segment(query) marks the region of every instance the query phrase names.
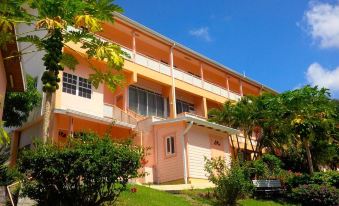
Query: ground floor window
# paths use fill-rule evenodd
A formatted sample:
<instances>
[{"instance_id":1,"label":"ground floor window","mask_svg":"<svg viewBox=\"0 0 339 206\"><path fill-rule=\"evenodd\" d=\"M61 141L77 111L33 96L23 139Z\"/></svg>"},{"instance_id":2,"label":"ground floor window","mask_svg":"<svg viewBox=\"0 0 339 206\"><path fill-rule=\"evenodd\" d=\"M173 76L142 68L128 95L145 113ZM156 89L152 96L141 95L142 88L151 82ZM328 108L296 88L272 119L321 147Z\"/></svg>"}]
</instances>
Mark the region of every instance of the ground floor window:
<instances>
[{"instance_id":1,"label":"ground floor window","mask_svg":"<svg viewBox=\"0 0 339 206\"><path fill-rule=\"evenodd\" d=\"M174 137L172 136L168 136L170 137L166 137L166 155L174 155L175 153L175 144Z\"/></svg>"},{"instance_id":2,"label":"ground floor window","mask_svg":"<svg viewBox=\"0 0 339 206\"><path fill-rule=\"evenodd\" d=\"M167 106L165 106L167 103L167 99L165 98L160 94L147 90L134 86L130 86L129 89L129 108L134 111L142 115L146 116L150 116L167 117L167 113L165 110L165 107L167 111Z\"/></svg>"}]
</instances>

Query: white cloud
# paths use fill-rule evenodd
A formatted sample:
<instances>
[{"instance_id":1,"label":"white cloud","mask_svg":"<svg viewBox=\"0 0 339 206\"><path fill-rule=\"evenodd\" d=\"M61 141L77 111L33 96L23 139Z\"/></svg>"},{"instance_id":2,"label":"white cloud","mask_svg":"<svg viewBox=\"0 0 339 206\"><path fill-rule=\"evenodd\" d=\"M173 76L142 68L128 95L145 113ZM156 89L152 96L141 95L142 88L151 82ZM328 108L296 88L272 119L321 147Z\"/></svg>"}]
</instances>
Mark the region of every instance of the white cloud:
<instances>
[{"instance_id":1,"label":"white cloud","mask_svg":"<svg viewBox=\"0 0 339 206\"><path fill-rule=\"evenodd\" d=\"M325 68L321 65L320 64L315 62L316 63L311 64L308 69L306 74L307 80L310 84L314 86L316 85L320 87L324 87L330 89L332 94L333 95L337 97L338 95L339 97L339 66L334 69L329 69Z\"/></svg>"},{"instance_id":2,"label":"white cloud","mask_svg":"<svg viewBox=\"0 0 339 206\"><path fill-rule=\"evenodd\" d=\"M328 3L321 3L313 1L310 5L309 11L306 11L304 17L307 23L307 29L313 39L319 41L320 47L325 48L339 48L339 1L333 5Z\"/></svg>"},{"instance_id":3,"label":"white cloud","mask_svg":"<svg viewBox=\"0 0 339 206\"><path fill-rule=\"evenodd\" d=\"M201 27L201 28L190 30L189 33L191 35L204 40L204 41L211 42L212 40L212 39L209 33L209 28L207 27Z\"/></svg>"}]
</instances>

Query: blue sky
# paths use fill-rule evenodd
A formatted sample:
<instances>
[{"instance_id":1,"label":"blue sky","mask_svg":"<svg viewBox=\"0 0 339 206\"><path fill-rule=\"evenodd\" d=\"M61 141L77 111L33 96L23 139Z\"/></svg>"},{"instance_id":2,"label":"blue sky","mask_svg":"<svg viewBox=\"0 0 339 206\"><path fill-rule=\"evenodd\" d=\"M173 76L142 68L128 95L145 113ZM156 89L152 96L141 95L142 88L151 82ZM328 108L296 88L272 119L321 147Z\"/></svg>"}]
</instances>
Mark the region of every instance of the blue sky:
<instances>
[{"instance_id":1,"label":"blue sky","mask_svg":"<svg viewBox=\"0 0 339 206\"><path fill-rule=\"evenodd\" d=\"M141 1L131 0L119 0L115 2L124 8L124 15L182 44L239 72L268 86L281 92L287 90L297 88L306 84L318 85L330 88L334 97L339 98L339 0L319 0L315 1L297 0L217 0L210 1L194 0L145 0Z\"/></svg>"}]
</instances>

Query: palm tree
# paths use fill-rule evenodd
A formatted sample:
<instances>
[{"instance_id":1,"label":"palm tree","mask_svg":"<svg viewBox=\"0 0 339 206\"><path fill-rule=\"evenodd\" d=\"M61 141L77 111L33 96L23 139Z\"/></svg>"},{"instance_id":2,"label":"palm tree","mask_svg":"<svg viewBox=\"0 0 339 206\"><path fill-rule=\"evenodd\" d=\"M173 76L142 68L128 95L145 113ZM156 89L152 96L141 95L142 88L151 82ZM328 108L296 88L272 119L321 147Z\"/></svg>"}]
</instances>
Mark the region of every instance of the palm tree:
<instances>
[{"instance_id":1,"label":"palm tree","mask_svg":"<svg viewBox=\"0 0 339 206\"><path fill-rule=\"evenodd\" d=\"M49 130L51 115L52 96L59 87L60 78L59 73L65 67L75 69L78 62L74 56L68 53L63 52L64 47L71 48L66 43L73 42L82 44L82 48L86 50L86 55L79 54L87 59L94 72L90 77L91 82L95 88L101 83L106 83L110 89L114 90L120 83L122 79L122 75L113 75L114 71L120 71L124 63L123 56L128 56L118 45L102 41L94 34L102 31L101 23L106 22L114 22L113 12L122 12L122 9L111 0L57 0L53 1L37 0L5 0L0 8L0 39L10 39L8 31L14 30L13 24L20 22L30 24L35 24L35 30L21 35L17 36L18 41L29 42L37 48L37 51L46 51L43 59L46 70L42 75L43 89L45 96L42 141L47 142L49 135ZM107 62L108 67L107 71L101 71L90 63L90 59L96 59ZM24 9L24 5L28 5L29 8L37 11L37 15L32 15ZM40 37L32 34L36 30L45 31L47 35ZM26 54L21 50L18 54L5 58L5 60L17 56ZM76 29L68 29L72 27Z\"/></svg>"},{"instance_id":2,"label":"palm tree","mask_svg":"<svg viewBox=\"0 0 339 206\"><path fill-rule=\"evenodd\" d=\"M224 105L220 108L213 109L209 112L209 116L211 116L210 121L216 122L223 125L231 127L236 128L242 131L244 136L245 141L244 145L245 153L247 153L247 138L251 145L252 151L255 151L251 138L253 129L257 126L256 113L256 101L257 97L251 96L244 96L240 101L236 103L232 103L228 101L224 103ZM238 151L240 149L238 144ZM237 142L239 142L238 140L237 138Z\"/></svg>"}]
</instances>

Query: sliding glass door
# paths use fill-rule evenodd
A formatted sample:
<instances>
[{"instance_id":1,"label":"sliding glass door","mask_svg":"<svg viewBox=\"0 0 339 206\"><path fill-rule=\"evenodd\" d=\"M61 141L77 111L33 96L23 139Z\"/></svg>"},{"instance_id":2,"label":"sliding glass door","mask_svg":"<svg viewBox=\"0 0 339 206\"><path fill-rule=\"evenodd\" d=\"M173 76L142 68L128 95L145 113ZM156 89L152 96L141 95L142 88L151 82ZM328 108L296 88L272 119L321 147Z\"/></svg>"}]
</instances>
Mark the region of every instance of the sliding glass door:
<instances>
[{"instance_id":1,"label":"sliding glass door","mask_svg":"<svg viewBox=\"0 0 339 206\"><path fill-rule=\"evenodd\" d=\"M146 116L150 116L167 117L167 111L165 111L165 104L168 104L167 103L166 99L162 96L160 94L137 87L133 86L129 86L129 108L134 111L142 115Z\"/></svg>"}]
</instances>

